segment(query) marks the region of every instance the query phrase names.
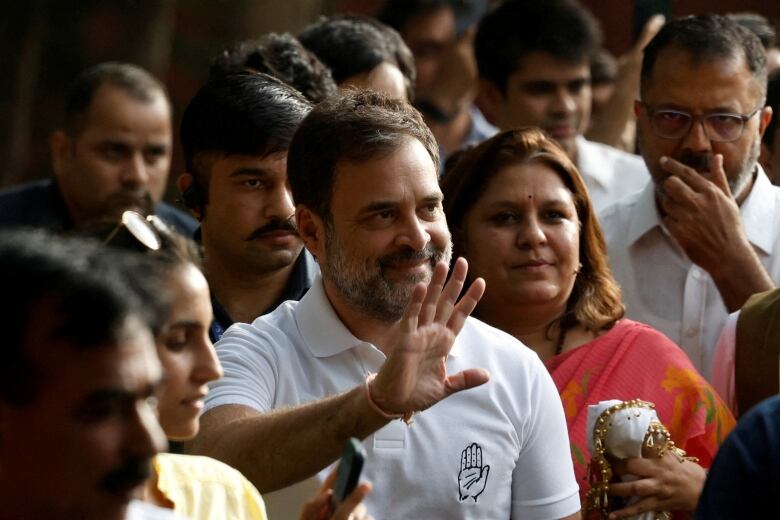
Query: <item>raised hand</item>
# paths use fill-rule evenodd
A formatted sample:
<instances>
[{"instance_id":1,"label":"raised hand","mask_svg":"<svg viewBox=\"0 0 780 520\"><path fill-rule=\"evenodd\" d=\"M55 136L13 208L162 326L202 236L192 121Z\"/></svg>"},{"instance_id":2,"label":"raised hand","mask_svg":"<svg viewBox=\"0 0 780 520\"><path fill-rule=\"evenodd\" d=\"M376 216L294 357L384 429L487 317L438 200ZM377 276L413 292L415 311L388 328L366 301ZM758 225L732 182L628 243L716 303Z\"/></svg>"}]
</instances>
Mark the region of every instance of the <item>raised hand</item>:
<instances>
[{"instance_id":1,"label":"raised hand","mask_svg":"<svg viewBox=\"0 0 780 520\"><path fill-rule=\"evenodd\" d=\"M471 497L476 502L479 495L483 492L487 482L490 466L482 466L482 451L480 446L474 443L462 451L461 465L461 469L458 476L459 490L459 498L461 502Z\"/></svg>"},{"instance_id":2,"label":"raised hand","mask_svg":"<svg viewBox=\"0 0 780 520\"><path fill-rule=\"evenodd\" d=\"M466 280L467 266L466 260L461 258L456 261L450 280L445 285L447 266L442 262L436 265L430 282L427 286L421 282L415 287L411 300L401 320L401 334L390 355L371 384L370 393L374 402L385 412L396 414L424 410L455 392L481 385L488 381L489 375L485 369L468 369L453 375L447 375L445 361L457 335L484 292L484 279L476 279L462 297L457 300Z\"/></svg>"}]
</instances>

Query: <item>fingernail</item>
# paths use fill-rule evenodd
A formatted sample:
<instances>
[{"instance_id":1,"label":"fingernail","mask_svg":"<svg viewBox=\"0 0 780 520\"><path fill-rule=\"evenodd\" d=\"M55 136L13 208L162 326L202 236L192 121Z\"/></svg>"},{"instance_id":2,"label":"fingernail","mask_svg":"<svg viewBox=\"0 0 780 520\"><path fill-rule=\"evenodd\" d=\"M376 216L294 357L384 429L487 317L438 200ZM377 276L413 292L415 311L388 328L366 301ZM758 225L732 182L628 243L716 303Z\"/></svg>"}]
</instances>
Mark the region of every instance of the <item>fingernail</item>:
<instances>
[{"instance_id":1,"label":"fingernail","mask_svg":"<svg viewBox=\"0 0 780 520\"><path fill-rule=\"evenodd\" d=\"M668 161L668 157L666 156L662 156L659 160L659 162L662 166L666 164Z\"/></svg>"}]
</instances>

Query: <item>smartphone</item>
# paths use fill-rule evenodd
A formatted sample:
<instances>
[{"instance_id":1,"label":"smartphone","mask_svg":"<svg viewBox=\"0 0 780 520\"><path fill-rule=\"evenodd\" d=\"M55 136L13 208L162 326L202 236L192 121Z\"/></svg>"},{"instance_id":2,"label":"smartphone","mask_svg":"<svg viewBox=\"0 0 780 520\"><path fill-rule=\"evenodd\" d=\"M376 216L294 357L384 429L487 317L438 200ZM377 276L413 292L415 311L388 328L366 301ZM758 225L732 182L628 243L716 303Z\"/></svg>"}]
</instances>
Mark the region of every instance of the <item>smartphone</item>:
<instances>
[{"instance_id":1,"label":"smartphone","mask_svg":"<svg viewBox=\"0 0 780 520\"><path fill-rule=\"evenodd\" d=\"M365 449L358 439L351 437L344 446L341 459L338 467L338 471L333 496L334 506L340 504L354 489L358 483L365 459L366 455Z\"/></svg>"}]
</instances>

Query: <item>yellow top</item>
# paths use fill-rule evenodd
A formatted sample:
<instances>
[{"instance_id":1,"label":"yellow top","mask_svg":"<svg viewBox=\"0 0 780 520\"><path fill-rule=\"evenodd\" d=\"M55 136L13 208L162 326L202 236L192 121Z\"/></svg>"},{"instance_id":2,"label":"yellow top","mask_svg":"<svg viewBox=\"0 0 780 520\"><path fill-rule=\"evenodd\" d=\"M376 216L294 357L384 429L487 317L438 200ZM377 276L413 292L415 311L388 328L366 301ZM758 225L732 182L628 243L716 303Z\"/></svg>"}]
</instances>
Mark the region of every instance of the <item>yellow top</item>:
<instances>
[{"instance_id":1,"label":"yellow top","mask_svg":"<svg viewBox=\"0 0 780 520\"><path fill-rule=\"evenodd\" d=\"M163 453L157 455L153 461L154 468L158 475L158 488L166 498L172 502L176 513L192 520L211 520L215 519L236 520L267 520L265 505L258 491L240 472L221 462L207 457Z\"/></svg>"}]
</instances>

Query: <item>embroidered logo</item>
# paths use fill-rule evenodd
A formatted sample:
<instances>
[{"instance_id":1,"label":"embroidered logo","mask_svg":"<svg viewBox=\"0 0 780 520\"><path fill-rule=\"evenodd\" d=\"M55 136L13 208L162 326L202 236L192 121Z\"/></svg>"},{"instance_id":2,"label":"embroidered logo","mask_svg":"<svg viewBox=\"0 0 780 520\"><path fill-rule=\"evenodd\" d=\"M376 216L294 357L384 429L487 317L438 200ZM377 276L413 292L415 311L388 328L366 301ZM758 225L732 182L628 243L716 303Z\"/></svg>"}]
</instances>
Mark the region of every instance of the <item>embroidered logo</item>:
<instances>
[{"instance_id":1,"label":"embroidered logo","mask_svg":"<svg viewBox=\"0 0 780 520\"><path fill-rule=\"evenodd\" d=\"M475 503L486 487L490 466L483 464L482 448L477 443L473 443L462 451L460 469L458 476L459 492L459 500L462 502L472 497Z\"/></svg>"}]
</instances>

